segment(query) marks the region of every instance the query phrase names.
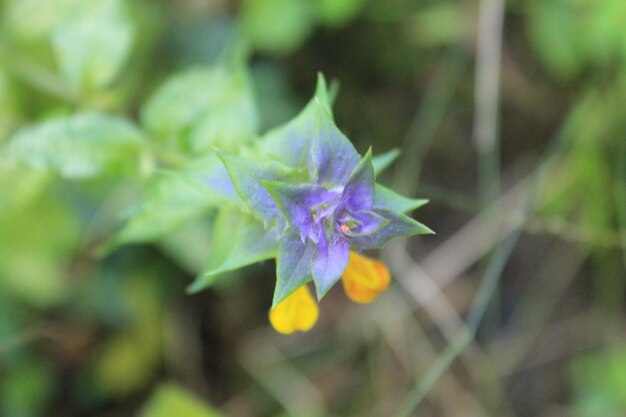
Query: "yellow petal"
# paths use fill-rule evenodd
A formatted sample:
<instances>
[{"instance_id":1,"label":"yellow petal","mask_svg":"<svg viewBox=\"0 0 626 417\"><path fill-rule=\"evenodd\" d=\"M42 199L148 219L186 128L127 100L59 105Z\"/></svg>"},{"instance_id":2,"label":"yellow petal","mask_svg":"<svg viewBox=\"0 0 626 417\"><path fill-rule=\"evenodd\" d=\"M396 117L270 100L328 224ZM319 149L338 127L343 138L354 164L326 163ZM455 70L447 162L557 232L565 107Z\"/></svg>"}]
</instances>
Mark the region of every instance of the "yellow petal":
<instances>
[{"instance_id":1,"label":"yellow petal","mask_svg":"<svg viewBox=\"0 0 626 417\"><path fill-rule=\"evenodd\" d=\"M289 334L295 331L308 331L313 327L317 320L319 313L318 305L310 293L306 285L303 285L276 306L269 311L269 319L271 324L276 331L285 334Z\"/></svg>"},{"instance_id":2,"label":"yellow petal","mask_svg":"<svg viewBox=\"0 0 626 417\"><path fill-rule=\"evenodd\" d=\"M387 289L390 283L390 275L388 269L385 264L377 260L369 258L351 250L349 263L342 277L342 281L344 289L347 295L352 301L360 303L369 303L375 300L379 294Z\"/></svg>"}]
</instances>

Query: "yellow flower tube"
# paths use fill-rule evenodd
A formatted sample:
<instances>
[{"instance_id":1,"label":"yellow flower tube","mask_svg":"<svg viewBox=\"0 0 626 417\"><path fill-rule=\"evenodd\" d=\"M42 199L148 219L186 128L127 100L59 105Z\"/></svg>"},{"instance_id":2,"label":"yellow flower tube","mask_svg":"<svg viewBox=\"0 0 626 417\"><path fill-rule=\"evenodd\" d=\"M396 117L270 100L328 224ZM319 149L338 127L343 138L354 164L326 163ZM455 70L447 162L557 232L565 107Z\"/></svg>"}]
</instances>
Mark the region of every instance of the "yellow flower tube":
<instances>
[{"instance_id":1,"label":"yellow flower tube","mask_svg":"<svg viewBox=\"0 0 626 417\"><path fill-rule=\"evenodd\" d=\"M369 258L354 251L350 251L350 256L349 263L342 277L342 281L345 292L349 299L358 303L369 303L375 300L379 294L387 289L390 283L390 276L389 271L385 264L377 260Z\"/></svg>"},{"instance_id":2,"label":"yellow flower tube","mask_svg":"<svg viewBox=\"0 0 626 417\"><path fill-rule=\"evenodd\" d=\"M316 322L319 315L319 309L317 303L309 292L307 285L303 285L294 292L275 307L270 310L269 315L269 319L272 326L276 331L285 334L290 334L296 331L307 331L311 329Z\"/></svg>"}]
</instances>

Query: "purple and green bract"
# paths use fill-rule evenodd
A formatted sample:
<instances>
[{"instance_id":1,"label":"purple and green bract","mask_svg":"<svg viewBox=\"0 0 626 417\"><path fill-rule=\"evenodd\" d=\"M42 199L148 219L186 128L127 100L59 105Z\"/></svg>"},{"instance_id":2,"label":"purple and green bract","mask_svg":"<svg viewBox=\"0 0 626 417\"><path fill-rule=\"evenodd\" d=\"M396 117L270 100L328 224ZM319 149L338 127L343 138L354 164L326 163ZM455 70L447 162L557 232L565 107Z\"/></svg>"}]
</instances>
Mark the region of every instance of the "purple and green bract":
<instances>
[{"instance_id":1,"label":"purple and green bract","mask_svg":"<svg viewBox=\"0 0 626 417\"><path fill-rule=\"evenodd\" d=\"M406 198L376 183L375 174L393 159L388 155L373 159L370 149L362 158L350 142L337 128L332 119L329 96L324 79L320 76L315 97L299 116L284 126L268 133L247 158L216 150L226 170L230 184L215 176L206 182L210 187L219 184L225 194L232 185L242 204L238 227L239 241L223 263L207 272L206 277L268 258L277 257L277 281L273 302L274 307L299 287L312 279L316 287L318 298L323 297L341 277L348 263L350 250L380 249L393 237L432 233L429 228L403 214L424 204L426 200ZM202 276L192 289L203 288Z\"/></svg>"}]
</instances>

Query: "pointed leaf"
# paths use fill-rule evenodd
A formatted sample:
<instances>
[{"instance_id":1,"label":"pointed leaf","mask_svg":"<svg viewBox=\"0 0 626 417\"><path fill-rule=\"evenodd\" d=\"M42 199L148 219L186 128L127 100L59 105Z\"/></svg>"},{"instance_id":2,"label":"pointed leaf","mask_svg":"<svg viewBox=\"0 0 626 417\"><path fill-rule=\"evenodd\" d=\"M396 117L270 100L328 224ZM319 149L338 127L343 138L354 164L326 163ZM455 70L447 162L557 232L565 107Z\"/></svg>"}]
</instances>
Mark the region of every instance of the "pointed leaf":
<instances>
[{"instance_id":1,"label":"pointed leaf","mask_svg":"<svg viewBox=\"0 0 626 417\"><path fill-rule=\"evenodd\" d=\"M294 233L287 235L281 239L279 246L279 252L277 262L277 279L272 306L272 309L297 289L311 279L311 262L316 249L315 245L310 239L303 244L299 235Z\"/></svg>"},{"instance_id":2,"label":"pointed leaf","mask_svg":"<svg viewBox=\"0 0 626 417\"><path fill-rule=\"evenodd\" d=\"M294 118L285 124L269 131L264 135L258 143L258 152L267 158L274 159L288 166L299 169L307 166L310 156L310 151L312 140L314 133L315 117L317 103L315 96L301 112Z\"/></svg>"},{"instance_id":3,"label":"pointed leaf","mask_svg":"<svg viewBox=\"0 0 626 417\"><path fill-rule=\"evenodd\" d=\"M405 215L396 213L388 210L376 210L375 212L390 221L384 227L377 231L368 235L354 237L351 241L354 247L360 249L374 249L381 248L390 240L396 237L406 237L421 234L434 234L433 230Z\"/></svg>"},{"instance_id":4,"label":"pointed leaf","mask_svg":"<svg viewBox=\"0 0 626 417\"><path fill-rule=\"evenodd\" d=\"M118 174L138 171L140 153L145 142L141 133L128 119L95 112L89 112L51 119L38 124L23 128L16 133L5 148L6 155L34 168L51 170L66 178L84 178L107 174Z\"/></svg>"},{"instance_id":5,"label":"pointed leaf","mask_svg":"<svg viewBox=\"0 0 626 417\"><path fill-rule=\"evenodd\" d=\"M308 169L311 176L316 179L317 183L326 185L331 187L345 184L353 171L357 166L361 159L351 143L339 130L335 125L331 116L325 108L321 100L316 99L314 103L314 113L315 119L313 137L311 148L311 154L308 163Z\"/></svg>"},{"instance_id":6,"label":"pointed leaf","mask_svg":"<svg viewBox=\"0 0 626 417\"><path fill-rule=\"evenodd\" d=\"M317 79L317 83L315 93L314 100L317 99L324 107L324 108L329 115L332 115L332 105L336 95L336 91L329 91L325 78L321 72L318 72Z\"/></svg>"},{"instance_id":7,"label":"pointed leaf","mask_svg":"<svg viewBox=\"0 0 626 417\"><path fill-rule=\"evenodd\" d=\"M233 203L241 200L240 199L228 172L222 164L204 172L202 175L202 182L210 192L220 196L225 199Z\"/></svg>"},{"instance_id":8,"label":"pointed leaf","mask_svg":"<svg viewBox=\"0 0 626 417\"><path fill-rule=\"evenodd\" d=\"M400 154L399 150L394 148L382 154L374 156L372 159L372 162L374 169L375 176L377 177L383 172L397 159Z\"/></svg>"},{"instance_id":9,"label":"pointed leaf","mask_svg":"<svg viewBox=\"0 0 626 417\"><path fill-rule=\"evenodd\" d=\"M374 198L374 172L371 160L371 148L361 160L350 176L345 186L342 197L348 207L354 210L371 210Z\"/></svg>"},{"instance_id":10,"label":"pointed leaf","mask_svg":"<svg viewBox=\"0 0 626 417\"><path fill-rule=\"evenodd\" d=\"M388 219L372 211L358 211L353 213L354 218L358 223L349 234L350 237L368 235L377 232L389 223Z\"/></svg>"},{"instance_id":11,"label":"pointed leaf","mask_svg":"<svg viewBox=\"0 0 626 417\"><path fill-rule=\"evenodd\" d=\"M425 199L414 199L403 196L397 193L392 190L377 183L375 184L374 209L382 209L404 213L414 210L428 203L429 200Z\"/></svg>"},{"instance_id":12,"label":"pointed leaf","mask_svg":"<svg viewBox=\"0 0 626 417\"><path fill-rule=\"evenodd\" d=\"M288 166L300 169L309 163L312 139L315 133L315 125L317 117L318 108L322 107L324 112L332 119L331 107L335 97L336 89L328 89L323 75L318 74L318 82L314 96L307 105L295 118L283 125L266 133L258 143L258 151L266 157L277 160Z\"/></svg>"},{"instance_id":13,"label":"pointed leaf","mask_svg":"<svg viewBox=\"0 0 626 417\"><path fill-rule=\"evenodd\" d=\"M270 131L264 135L258 143L258 153L269 159L275 160L290 167L300 169L306 166L309 157L311 138L313 135L313 120L309 117L307 113L311 112L311 107L307 106L303 112L286 124Z\"/></svg>"},{"instance_id":14,"label":"pointed leaf","mask_svg":"<svg viewBox=\"0 0 626 417\"><path fill-rule=\"evenodd\" d=\"M270 194L260 181L264 180L283 181L293 176L293 170L276 161L254 161L243 158L221 151L216 151L225 166L236 190L241 199L246 203L249 209L263 219L266 225L277 222L281 222L282 216L274 200Z\"/></svg>"},{"instance_id":15,"label":"pointed leaf","mask_svg":"<svg viewBox=\"0 0 626 417\"><path fill-rule=\"evenodd\" d=\"M257 219L234 208L229 207L222 209L216 220L211 249L204 273L189 287L188 292L197 292L211 285L221 273L241 268L266 259L275 258L278 253L277 229L273 228L269 230L264 229L263 224Z\"/></svg>"}]
</instances>

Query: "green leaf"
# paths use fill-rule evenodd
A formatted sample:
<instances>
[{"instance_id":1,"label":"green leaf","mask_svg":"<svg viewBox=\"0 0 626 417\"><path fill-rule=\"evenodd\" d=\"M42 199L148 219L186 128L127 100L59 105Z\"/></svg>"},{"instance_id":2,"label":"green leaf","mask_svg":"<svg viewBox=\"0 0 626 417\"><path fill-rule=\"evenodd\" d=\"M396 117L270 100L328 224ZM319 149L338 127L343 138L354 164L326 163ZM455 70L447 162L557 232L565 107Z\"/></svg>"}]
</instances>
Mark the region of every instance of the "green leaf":
<instances>
[{"instance_id":1,"label":"green leaf","mask_svg":"<svg viewBox=\"0 0 626 417\"><path fill-rule=\"evenodd\" d=\"M399 237L406 237L423 234L435 234L430 228L403 214L398 213L394 210L379 209L375 209L376 214L380 215L388 221L382 228L367 235L360 236L353 239L353 243L356 243L360 247L366 249L379 249L385 246L389 240Z\"/></svg>"},{"instance_id":2,"label":"green leaf","mask_svg":"<svg viewBox=\"0 0 626 417\"><path fill-rule=\"evenodd\" d=\"M384 209L404 213L414 210L428 203L429 200L425 199L414 199L403 196L386 187L385 187L377 183L375 184L374 199L374 209Z\"/></svg>"},{"instance_id":3,"label":"green leaf","mask_svg":"<svg viewBox=\"0 0 626 417\"><path fill-rule=\"evenodd\" d=\"M331 186L343 185L361 159L350 140L338 129L333 120L332 115L328 110L326 105L316 97L313 104L314 128L310 148L310 157L308 161L308 169L311 176L322 183Z\"/></svg>"},{"instance_id":4,"label":"green leaf","mask_svg":"<svg viewBox=\"0 0 626 417\"><path fill-rule=\"evenodd\" d=\"M207 151L213 146L234 150L248 143L254 136L258 128L258 117L249 83L248 77L244 70L230 71L222 66L210 69L202 68L194 69L175 75L169 79L155 92L142 109L141 118L143 123L150 132L178 148L197 154Z\"/></svg>"},{"instance_id":5,"label":"green leaf","mask_svg":"<svg viewBox=\"0 0 626 417\"><path fill-rule=\"evenodd\" d=\"M249 211L257 214L259 218L264 220L268 224L280 221L281 216L274 200L266 189L261 183L262 180L277 180L281 181L290 180L294 180L299 177L298 173L286 166L276 161L254 161L239 157L222 151L217 151L218 155L224 164L229 174L233 184L239 196L246 204Z\"/></svg>"},{"instance_id":6,"label":"green leaf","mask_svg":"<svg viewBox=\"0 0 626 417\"><path fill-rule=\"evenodd\" d=\"M20 118L19 103L17 91L17 86L4 67L5 65L3 61L0 67L0 119L2 122L0 125L0 145L18 125Z\"/></svg>"},{"instance_id":7,"label":"green leaf","mask_svg":"<svg viewBox=\"0 0 626 417\"><path fill-rule=\"evenodd\" d=\"M398 158L400 154L399 150L394 148L382 154L374 156L372 159L372 163L374 168L375 176L379 176L383 172Z\"/></svg>"},{"instance_id":8,"label":"green leaf","mask_svg":"<svg viewBox=\"0 0 626 417\"><path fill-rule=\"evenodd\" d=\"M531 17L528 21L530 25L530 37L539 57L550 71L556 75L565 78L570 78L576 75L581 69L587 57L583 47L583 37L588 35L575 18L577 6L572 1L554 0L533 3L529 10Z\"/></svg>"},{"instance_id":9,"label":"green leaf","mask_svg":"<svg viewBox=\"0 0 626 417\"><path fill-rule=\"evenodd\" d=\"M116 79L124 66L130 54L134 36L134 28L128 14L123 0L92 0L86 3L90 6L74 8L73 13L69 13L64 21L56 25L51 36L53 50L62 75L73 85L83 90L108 86Z\"/></svg>"},{"instance_id":10,"label":"green leaf","mask_svg":"<svg viewBox=\"0 0 626 417\"><path fill-rule=\"evenodd\" d=\"M223 415L209 407L187 391L180 387L172 383L164 383L157 388L140 413L140 417L171 417L175 416L194 417L222 417Z\"/></svg>"},{"instance_id":11,"label":"green leaf","mask_svg":"<svg viewBox=\"0 0 626 417\"><path fill-rule=\"evenodd\" d=\"M258 143L257 152L261 154L266 158L276 160L288 166L301 168L306 167L310 152L310 145L314 127L314 107L310 102L309 105L296 117L284 125L278 127L267 132Z\"/></svg>"},{"instance_id":12,"label":"green leaf","mask_svg":"<svg viewBox=\"0 0 626 417\"><path fill-rule=\"evenodd\" d=\"M95 364L94 379L100 391L104 391L107 396L120 397L126 396L144 386L154 377L155 363L152 353L148 359L147 352L132 334L122 333L114 336L100 346L94 360Z\"/></svg>"},{"instance_id":13,"label":"green leaf","mask_svg":"<svg viewBox=\"0 0 626 417\"><path fill-rule=\"evenodd\" d=\"M344 0L340 1L334 0L318 0L318 16L321 21L329 25L338 26L345 24L357 15L365 1L363 0Z\"/></svg>"},{"instance_id":14,"label":"green leaf","mask_svg":"<svg viewBox=\"0 0 626 417\"><path fill-rule=\"evenodd\" d=\"M277 228L266 230L261 222L253 217L234 208L229 207L221 210L215 222L210 253L206 265L204 274L196 279L189 288L188 292L197 292L213 284L219 274L246 266L264 260L276 257L278 248Z\"/></svg>"},{"instance_id":15,"label":"green leaf","mask_svg":"<svg viewBox=\"0 0 626 417\"><path fill-rule=\"evenodd\" d=\"M423 47L433 48L438 47L445 47L456 44L466 38L472 30L470 22L466 18L463 10L455 4L451 2L436 2L427 7L421 8L419 12L414 15L411 27L411 40Z\"/></svg>"},{"instance_id":16,"label":"green leaf","mask_svg":"<svg viewBox=\"0 0 626 417\"><path fill-rule=\"evenodd\" d=\"M333 82L330 89L326 82L325 78L321 72L318 72L317 79L315 94L313 100L315 100L322 104L326 113L332 116L332 106L336 98L338 91L338 84Z\"/></svg>"},{"instance_id":17,"label":"green leaf","mask_svg":"<svg viewBox=\"0 0 626 417\"><path fill-rule=\"evenodd\" d=\"M312 138L315 133L315 123L320 115L332 119L332 105L337 92L337 87L328 88L325 78L319 73L314 97L309 102L305 108L295 117L285 124L266 133L257 144L256 151L266 158L275 159L288 166L301 170L309 162Z\"/></svg>"},{"instance_id":18,"label":"green leaf","mask_svg":"<svg viewBox=\"0 0 626 417\"><path fill-rule=\"evenodd\" d=\"M241 21L244 33L248 41L258 50L277 53L286 53L297 49L306 39L312 31L314 22L314 2L307 0L244 0L241 11Z\"/></svg>"},{"instance_id":19,"label":"green leaf","mask_svg":"<svg viewBox=\"0 0 626 417\"><path fill-rule=\"evenodd\" d=\"M137 242L147 242L156 240L167 235L186 222L206 212L208 208L214 206L218 203L211 200L209 196L182 178L170 173L162 173L154 184L149 187L148 194L145 202L135 209L122 229L115 238L115 245Z\"/></svg>"},{"instance_id":20,"label":"green leaf","mask_svg":"<svg viewBox=\"0 0 626 417\"><path fill-rule=\"evenodd\" d=\"M34 168L50 170L68 178L85 178L108 174L122 174L138 171L140 153L145 143L141 132L128 120L120 117L94 112L89 112L51 119L38 124L21 129L13 136L5 149L5 155Z\"/></svg>"},{"instance_id":21,"label":"green leaf","mask_svg":"<svg viewBox=\"0 0 626 417\"><path fill-rule=\"evenodd\" d=\"M276 277L276 284L272 304L272 309L276 306L291 294L298 288L312 280L311 271L312 259L318 246L312 242L309 238L304 245L299 236L295 234L288 234L282 238L279 244L279 251L277 260Z\"/></svg>"},{"instance_id":22,"label":"green leaf","mask_svg":"<svg viewBox=\"0 0 626 417\"><path fill-rule=\"evenodd\" d=\"M79 234L81 230L77 217L60 198L60 193L54 193L49 190L42 190L13 206L7 205L6 211L0 213L0 279L3 289L14 297L36 307L45 308L57 305L65 301L71 287L67 277L66 269L79 243ZM14 197L19 198L22 191L10 186L2 189L4 199L11 201ZM15 185L29 185L26 183L15 182Z\"/></svg>"},{"instance_id":23,"label":"green leaf","mask_svg":"<svg viewBox=\"0 0 626 417\"><path fill-rule=\"evenodd\" d=\"M122 316L120 317L119 330L98 347L90 363L93 380L99 391L110 397L124 397L144 387L153 380L160 366L163 349L164 301L162 295L161 281L155 269L149 270L138 267L135 263L135 269L125 271L120 290Z\"/></svg>"},{"instance_id":24,"label":"green leaf","mask_svg":"<svg viewBox=\"0 0 626 417\"><path fill-rule=\"evenodd\" d=\"M22 207L38 197L49 184L51 179L47 173L11 164L4 160L0 159L0 188L5 194L0 200L0 218L7 213L19 210Z\"/></svg>"},{"instance_id":25,"label":"green leaf","mask_svg":"<svg viewBox=\"0 0 626 417\"><path fill-rule=\"evenodd\" d=\"M585 67L601 68L610 66L619 61L623 61L626 48L626 38L623 33L624 17L626 10L626 3L621 0L596 1L592 0L546 0L531 3L529 10L530 36L536 50L546 67L556 75L565 79L570 79L581 73Z\"/></svg>"},{"instance_id":26,"label":"green leaf","mask_svg":"<svg viewBox=\"0 0 626 417\"><path fill-rule=\"evenodd\" d=\"M622 416L626 410L626 351L622 345L615 348L584 354L574 358L570 366L570 376L573 394L573 404L580 415L585 417L600 416Z\"/></svg>"},{"instance_id":27,"label":"green leaf","mask_svg":"<svg viewBox=\"0 0 626 417\"><path fill-rule=\"evenodd\" d=\"M185 270L190 276L198 276L204 271L207 255L210 251L213 232L213 224L215 220L216 214L211 213L211 215L193 219L184 223L181 227L176 228L173 232L162 237L158 243L159 249L165 254L181 268Z\"/></svg>"},{"instance_id":28,"label":"green leaf","mask_svg":"<svg viewBox=\"0 0 626 417\"><path fill-rule=\"evenodd\" d=\"M168 235L184 224L203 215L207 214L210 210L226 202L237 202L238 198L233 189L229 192L227 183L223 188L218 187L218 181L230 183L230 180L219 159L214 155L195 161L180 170L165 171L158 173L148 185L144 201L137 206L129 216L125 225L121 231L102 247L104 253L122 244L153 241ZM212 182L217 185L211 187Z\"/></svg>"},{"instance_id":29,"label":"green leaf","mask_svg":"<svg viewBox=\"0 0 626 417\"><path fill-rule=\"evenodd\" d=\"M2 393L3 401L0 405L0 414L8 416L34 416L45 415L45 411L56 389L57 380L55 376L55 370L43 356L33 356L16 363L8 362L7 366L3 366L3 377L0 381L0 393Z\"/></svg>"}]
</instances>

